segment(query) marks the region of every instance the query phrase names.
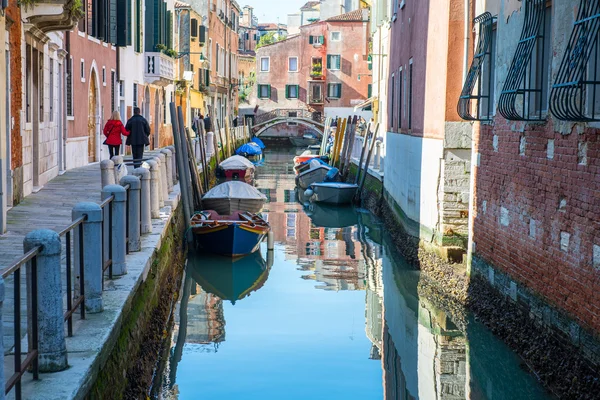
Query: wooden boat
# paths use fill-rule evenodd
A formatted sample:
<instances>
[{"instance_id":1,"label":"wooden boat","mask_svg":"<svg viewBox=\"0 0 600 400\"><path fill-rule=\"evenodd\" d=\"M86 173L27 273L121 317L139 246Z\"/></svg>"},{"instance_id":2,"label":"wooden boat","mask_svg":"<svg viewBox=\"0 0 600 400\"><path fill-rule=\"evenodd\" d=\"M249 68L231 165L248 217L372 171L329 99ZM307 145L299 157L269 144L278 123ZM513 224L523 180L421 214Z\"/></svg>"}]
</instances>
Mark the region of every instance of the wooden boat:
<instances>
[{"instance_id":1,"label":"wooden boat","mask_svg":"<svg viewBox=\"0 0 600 400\"><path fill-rule=\"evenodd\" d=\"M191 219L191 229L195 237L196 243L201 248L214 253L235 257L250 254L256 251L270 230L270 226L266 221L256 214L240 211L236 211L229 215L221 215L213 210L206 210L194 214Z\"/></svg>"},{"instance_id":2,"label":"wooden boat","mask_svg":"<svg viewBox=\"0 0 600 400\"><path fill-rule=\"evenodd\" d=\"M254 142L250 142L241 146L234 152L238 155L243 156L250 160L256 161L262 159L262 150L259 144Z\"/></svg>"},{"instance_id":3,"label":"wooden boat","mask_svg":"<svg viewBox=\"0 0 600 400\"><path fill-rule=\"evenodd\" d=\"M206 193L202 200L203 204L203 208L214 210L221 215L231 215L236 211L241 210L253 213L257 213L261 211L267 199L265 195L260 192L254 187L244 182L238 181L230 181L218 185Z\"/></svg>"},{"instance_id":4,"label":"wooden boat","mask_svg":"<svg viewBox=\"0 0 600 400\"><path fill-rule=\"evenodd\" d=\"M255 165L246 158L242 156L237 155L233 155L219 164L217 171L217 175L228 179L239 180L244 180L248 181L252 179L255 169Z\"/></svg>"},{"instance_id":5,"label":"wooden boat","mask_svg":"<svg viewBox=\"0 0 600 400\"><path fill-rule=\"evenodd\" d=\"M315 161L325 166L326 166L330 167L328 163L321 158L315 158L309 161L306 161L300 164L294 166L294 170L296 175L305 171L309 170L311 167L311 162Z\"/></svg>"},{"instance_id":6,"label":"wooden boat","mask_svg":"<svg viewBox=\"0 0 600 400\"><path fill-rule=\"evenodd\" d=\"M267 281L272 264L267 256L266 263L260 251L255 252L245 257L233 258L223 257L216 255L206 255L191 251L188 256L188 271L193 279L201 286L204 291L214 294L222 300L228 300L234 303L248 296L253 292L259 290Z\"/></svg>"},{"instance_id":7,"label":"wooden boat","mask_svg":"<svg viewBox=\"0 0 600 400\"><path fill-rule=\"evenodd\" d=\"M318 138L313 134L305 134L301 137L297 136L298 137L290 137L289 139L293 146L300 147L307 147L313 145L314 145L320 142L320 139Z\"/></svg>"},{"instance_id":8,"label":"wooden boat","mask_svg":"<svg viewBox=\"0 0 600 400\"><path fill-rule=\"evenodd\" d=\"M296 184L303 189L307 189L312 183L319 182L323 182L331 169L331 166L324 165L314 159L313 161L309 162L310 168L300 173L296 177Z\"/></svg>"},{"instance_id":9,"label":"wooden boat","mask_svg":"<svg viewBox=\"0 0 600 400\"><path fill-rule=\"evenodd\" d=\"M319 183L314 183L306 190L305 195L313 201L334 204L347 204L351 203L358 189L358 185L354 184L337 182L323 182Z\"/></svg>"}]
</instances>

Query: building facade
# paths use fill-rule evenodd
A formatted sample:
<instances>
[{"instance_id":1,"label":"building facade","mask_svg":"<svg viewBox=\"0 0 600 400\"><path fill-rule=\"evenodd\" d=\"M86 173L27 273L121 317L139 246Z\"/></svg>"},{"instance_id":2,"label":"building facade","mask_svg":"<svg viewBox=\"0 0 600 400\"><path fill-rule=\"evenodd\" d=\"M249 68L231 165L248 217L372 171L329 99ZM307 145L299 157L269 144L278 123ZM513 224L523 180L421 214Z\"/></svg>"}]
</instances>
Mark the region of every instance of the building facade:
<instances>
[{"instance_id":1,"label":"building facade","mask_svg":"<svg viewBox=\"0 0 600 400\"><path fill-rule=\"evenodd\" d=\"M371 75L368 69L368 13L364 10L357 10L321 22L301 27L300 34L258 49L256 58L257 84L251 104L259 107L258 113L267 112L276 109L304 110L308 110L318 116L335 117L347 117L355 113L354 106L363 102L368 98L371 84ZM278 129L277 135L290 135L295 131L300 134L305 128L294 125ZM373 116L369 110L360 113L368 120Z\"/></svg>"},{"instance_id":2,"label":"building facade","mask_svg":"<svg viewBox=\"0 0 600 400\"><path fill-rule=\"evenodd\" d=\"M385 162L384 176L385 200L409 233L419 238L425 243L432 243L438 246L458 246L465 249L468 240L469 178L471 159L471 125L461 120L456 109L456 98L460 95L463 73L468 65L468 56L465 52L465 22L470 20L464 13L464 0L441 1L433 0L426 5L415 2L407 2L402 8L394 1L390 12L394 17L391 23L391 47L389 51L389 73L387 89L387 132L385 141L386 153L395 155L394 162Z\"/></svg>"},{"instance_id":3,"label":"building facade","mask_svg":"<svg viewBox=\"0 0 600 400\"><path fill-rule=\"evenodd\" d=\"M528 0L519 3L497 0L477 5L475 12L478 35L475 44L484 58L473 63L459 103L462 118L475 122L474 141L472 230L470 247L471 271L483 277L508 296L531 311L529 315L538 322L554 329L583 349L584 355L600 361L597 333L600 329L600 284L598 278L600 267L600 239L598 227L600 222L600 156L598 114L600 100L594 94L597 83L598 55L597 26L594 35L584 35L597 18L598 6L596 2L559 0L551 2ZM520 40L527 31L532 47Z\"/></svg>"},{"instance_id":4,"label":"building facade","mask_svg":"<svg viewBox=\"0 0 600 400\"><path fill-rule=\"evenodd\" d=\"M9 164L10 160L10 124L8 117L10 114L10 90L6 88L10 87L10 83L8 71L10 67L9 38L9 28L6 24L6 14L4 6L0 5L0 76L5 77L4 79L0 79L0 97L5 106L0 107L0 234L4 233L6 229L6 215L9 204L9 200L7 191L9 174L10 168Z\"/></svg>"},{"instance_id":5,"label":"building facade","mask_svg":"<svg viewBox=\"0 0 600 400\"><path fill-rule=\"evenodd\" d=\"M240 53L250 53L255 51L258 40L258 20L253 11L252 7L245 5L240 15L239 34L239 49Z\"/></svg>"},{"instance_id":6,"label":"building facade","mask_svg":"<svg viewBox=\"0 0 600 400\"><path fill-rule=\"evenodd\" d=\"M234 0L212 0L209 17L209 25L208 54L210 74L209 96L207 100L207 105L210 115L219 122L220 127L224 126L226 116L234 114L238 106L238 54L239 38L238 34L240 9L239 5Z\"/></svg>"}]
</instances>

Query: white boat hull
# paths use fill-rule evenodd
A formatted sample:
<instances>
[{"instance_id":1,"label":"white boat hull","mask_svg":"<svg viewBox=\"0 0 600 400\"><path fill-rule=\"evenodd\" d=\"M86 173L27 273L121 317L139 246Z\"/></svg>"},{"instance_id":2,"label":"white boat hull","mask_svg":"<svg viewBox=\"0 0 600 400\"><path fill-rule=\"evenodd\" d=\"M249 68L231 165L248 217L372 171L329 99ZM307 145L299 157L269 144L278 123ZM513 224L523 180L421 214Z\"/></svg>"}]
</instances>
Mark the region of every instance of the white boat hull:
<instances>
[{"instance_id":1,"label":"white boat hull","mask_svg":"<svg viewBox=\"0 0 600 400\"><path fill-rule=\"evenodd\" d=\"M296 176L296 184L303 189L307 188L312 184L318 182L322 182L331 168L324 166L318 166L320 167L313 168L307 171L303 172Z\"/></svg>"},{"instance_id":2,"label":"white boat hull","mask_svg":"<svg viewBox=\"0 0 600 400\"><path fill-rule=\"evenodd\" d=\"M319 143L320 139L316 138L291 137L289 139L293 146L300 147L307 147Z\"/></svg>"},{"instance_id":3,"label":"white boat hull","mask_svg":"<svg viewBox=\"0 0 600 400\"><path fill-rule=\"evenodd\" d=\"M221 215L230 215L237 211L246 211L254 214L258 213L262 210L265 201L262 199L250 199L228 198L211 198L209 199L203 199L202 204L203 208L209 210L214 210Z\"/></svg>"},{"instance_id":4,"label":"white boat hull","mask_svg":"<svg viewBox=\"0 0 600 400\"><path fill-rule=\"evenodd\" d=\"M315 183L310 186L313 192L311 199L312 201L333 204L347 204L351 203L358 189L358 185L338 183Z\"/></svg>"}]
</instances>

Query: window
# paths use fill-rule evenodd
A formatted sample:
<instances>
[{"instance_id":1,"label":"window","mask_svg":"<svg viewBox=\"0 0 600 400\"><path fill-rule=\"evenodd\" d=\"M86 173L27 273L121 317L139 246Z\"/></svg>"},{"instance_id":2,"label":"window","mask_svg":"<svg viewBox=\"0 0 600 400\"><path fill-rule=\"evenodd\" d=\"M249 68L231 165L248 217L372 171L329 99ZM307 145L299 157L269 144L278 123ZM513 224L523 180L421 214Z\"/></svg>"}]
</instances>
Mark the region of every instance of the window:
<instances>
[{"instance_id":1,"label":"window","mask_svg":"<svg viewBox=\"0 0 600 400\"><path fill-rule=\"evenodd\" d=\"M271 96L271 86L269 85L263 85L259 84L258 87L258 97L262 99L269 99Z\"/></svg>"},{"instance_id":2,"label":"window","mask_svg":"<svg viewBox=\"0 0 600 400\"><path fill-rule=\"evenodd\" d=\"M297 72L298 70L298 57L289 57L288 60L288 71L291 72Z\"/></svg>"},{"instance_id":3,"label":"window","mask_svg":"<svg viewBox=\"0 0 600 400\"><path fill-rule=\"evenodd\" d=\"M398 111L398 131L399 129L399 132L403 125L403 120L402 122L403 114L403 86L404 88L403 76L404 76L402 67L399 68L398 77L398 107L397 105Z\"/></svg>"},{"instance_id":4,"label":"window","mask_svg":"<svg viewBox=\"0 0 600 400\"><path fill-rule=\"evenodd\" d=\"M341 39L341 32L331 32L331 41L340 41Z\"/></svg>"},{"instance_id":5,"label":"window","mask_svg":"<svg viewBox=\"0 0 600 400\"><path fill-rule=\"evenodd\" d=\"M270 68L270 58L268 57L261 57L260 62L260 71L263 72L269 72Z\"/></svg>"},{"instance_id":6,"label":"window","mask_svg":"<svg viewBox=\"0 0 600 400\"><path fill-rule=\"evenodd\" d=\"M73 72L73 61L72 57L67 60L66 92L66 108L67 116L74 116L73 107L73 82L72 78Z\"/></svg>"},{"instance_id":7,"label":"window","mask_svg":"<svg viewBox=\"0 0 600 400\"><path fill-rule=\"evenodd\" d=\"M133 107L138 107L138 85L139 84L135 83L133 85Z\"/></svg>"},{"instance_id":8,"label":"window","mask_svg":"<svg viewBox=\"0 0 600 400\"><path fill-rule=\"evenodd\" d=\"M296 118L298 117L298 113L296 112L288 112L288 118ZM289 126L297 126L298 124L299 123L292 121L290 121L286 124Z\"/></svg>"},{"instance_id":9,"label":"window","mask_svg":"<svg viewBox=\"0 0 600 400\"><path fill-rule=\"evenodd\" d=\"M82 58L80 61L80 76L81 82L85 82L85 62Z\"/></svg>"},{"instance_id":10,"label":"window","mask_svg":"<svg viewBox=\"0 0 600 400\"><path fill-rule=\"evenodd\" d=\"M395 78L394 74L391 75L390 88L389 94L388 96L390 100L389 122L390 128L391 129L393 129L394 125L395 99Z\"/></svg>"},{"instance_id":11,"label":"window","mask_svg":"<svg viewBox=\"0 0 600 400\"><path fill-rule=\"evenodd\" d=\"M579 12L573 27L567 48L561 63L559 71L550 96L550 105L553 115L560 120L577 121L600 121L600 99L599 95L600 75L600 42L597 37L600 31L598 5L592 5L588 0L582 0L579 8Z\"/></svg>"},{"instance_id":12,"label":"window","mask_svg":"<svg viewBox=\"0 0 600 400\"><path fill-rule=\"evenodd\" d=\"M54 119L54 80L55 82L54 75L54 60L50 58L49 69L49 121L53 121Z\"/></svg>"},{"instance_id":13,"label":"window","mask_svg":"<svg viewBox=\"0 0 600 400\"><path fill-rule=\"evenodd\" d=\"M286 98L291 99L297 99L299 96L299 85L286 85Z\"/></svg>"},{"instance_id":14,"label":"window","mask_svg":"<svg viewBox=\"0 0 600 400\"><path fill-rule=\"evenodd\" d=\"M103 86L106 86L106 69L104 66L102 69L102 78Z\"/></svg>"},{"instance_id":15,"label":"window","mask_svg":"<svg viewBox=\"0 0 600 400\"><path fill-rule=\"evenodd\" d=\"M494 18L489 11L475 18L473 22L479 24L479 31L477 47L459 99L458 108L458 113L460 117L466 120L473 121L489 120L492 116L493 99L492 88L494 82L492 78L494 62L495 58L493 54L495 47L495 30L493 30ZM474 110L476 115L472 115Z\"/></svg>"},{"instance_id":16,"label":"window","mask_svg":"<svg viewBox=\"0 0 600 400\"><path fill-rule=\"evenodd\" d=\"M38 71L37 75L38 89L39 114L38 118L39 122L44 121L44 112L45 110L44 105L45 101L44 86L44 53L40 51L34 50L34 54L37 54L38 60Z\"/></svg>"},{"instance_id":17,"label":"window","mask_svg":"<svg viewBox=\"0 0 600 400\"><path fill-rule=\"evenodd\" d=\"M331 83L329 84L328 85L328 97L330 98L334 98L338 99L341 98L342 84L340 83Z\"/></svg>"},{"instance_id":18,"label":"window","mask_svg":"<svg viewBox=\"0 0 600 400\"><path fill-rule=\"evenodd\" d=\"M321 45L324 44L324 36L309 36L309 44L317 45Z\"/></svg>"},{"instance_id":19,"label":"window","mask_svg":"<svg viewBox=\"0 0 600 400\"><path fill-rule=\"evenodd\" d=\"M327 55L327 68L330 70L340 70L341 66L341 56L339 55Z\"/></svg>"},{"instance_id":20,"label":"window","mask_svg":"<svg viewBox=\"0 0 600 400\"><path fill-rule=\"evenodd\" d=\"M310 98L309 100L311 104L321 104L323 103L322 84L318 83L311 83L310 88Z\"/></svg>"},{"instance_id":21,"label":"window","mask_svg":"<svg viewBox=\"0 0 600 400\"><path fill-rule=\"evenodd\" d=\"M122 80L120 81L119 82L119 96L121 97L125 97L125 85L123 80Z\"/></svg>"},{"instance_id":22,"label":"window","mask_svg":"<svg viewBox=\"0 0 600 400\"><path fill-rule=\"evenodd\" d=\"M413 59L411 58L409 62L409 71L408 94L408 110L407 114L408 122L408 129L412 129L412 113L413 91Z\"/></svg>"},{"instance_id":23,"label":"window","mask_svg":"<svg viewBox=\"0 0 600 400\"><path fill-rule=\"evenodd\" d=\"M25 81L26 89L26 122L31 122L32 85L32 45L26 45L26 83Z\"/></svg>"},{"instance_id":24,"label":"window","mask_svg":"<svg viewBox=\"0 0 600 400\"><path fill-rule=\"evenodd\" d=\"M544 112L547 108L548 86L548 65L550 45L549 41L550 37L546 36L550 31L550 13L546 6L546 1L540 0L524 0L522 6L525 10L523 29L504 84L498 103L498 110L502 116L509 120L538 121L545 118Z\"/></svg>"},{"instance_id":25,"label":"window","mask_svg":"<svg viewBox=\"0 0 600 400\"><path fill-rule=\"evenodd\" d=\"M142 7L141 0L135 0L135 19L136 23L135 36L135 52L142 53Z\"/></svg>"},{"instance_id":26,"label":"window","mask_svg":"<svg viewBox=\"0 0 600 400\"><path fill-rule=\"evenodd\" d=\"M192 18L191 21L191 37L195 37L194 38L198 37L198 20L194 18Z\"/></svg>"},{"instance_id":27,"label":"window","mask_svg":"<svg viewBox=\"0 0 600 400\"><path fill-rule=\"evenodd\" d=\"M111 111L117 110L116 109L116 103L117 105L116 98L116 92L115 88L116 84L116 75L115 71L111 71Z\"/></svg>"}]
</instances>

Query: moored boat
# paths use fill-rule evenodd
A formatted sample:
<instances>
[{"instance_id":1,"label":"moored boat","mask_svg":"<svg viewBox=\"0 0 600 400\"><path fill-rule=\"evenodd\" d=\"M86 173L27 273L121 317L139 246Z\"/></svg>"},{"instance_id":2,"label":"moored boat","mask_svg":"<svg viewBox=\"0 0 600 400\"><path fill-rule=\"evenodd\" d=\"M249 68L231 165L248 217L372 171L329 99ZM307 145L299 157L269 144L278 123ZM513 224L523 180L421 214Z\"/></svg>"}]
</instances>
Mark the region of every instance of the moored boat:
<instances>
[{"instance_id":1,"label":"moored boat","mask_svg":"<svg viewBox=\"0 0 600 400\"><path fill-rule=\"evenodd\" d=\"M266 221L256 214L243 211L236 211L228 215L222 215L214 210L206 210L194 214L191 219L191 229L198 246L208 251L218 254L226 255L234 257L250 254L256 251L270 230L270 226Z\"/></svg>"},{"instance_id":2,"label":"moored boat","mask_svg":"<svg viewBox=\"0 0 600 400\"><path fill-rule=\"evenodd\" d=\"M358 189L358 185L354 184L337 182L323 182L319 183L314 183L307 188L305 195L313 201L334 204L347 204L351 203Z\"/></svg>"},{"instance_id":3,"label":"moored boat","mask_svg":"<svg viewBox=\"0 0 600 400\"><path fill-rule=\"evenodd\" d=\"M217 171L217 175L219 175L228 179L241 180L245 180L247 181L252 179L255 169L255 165L246 158L242 156L237 155L233 155L219 164Z\"/></svg>"},{"instance_id":4,"label":"moored boat","mask_svg":"<svg viewBox=\"0 0 600 400\"><path fill-rule=\"evenodd\" d=\"M319 162L313 159L309 164L310 168L300 173L296 177L296 184L303 189L308 188L312 183L324 181L327 175L332 168L330 166L324 165Z\"/></svg>"},{"instance_id":5,"label":"moored boat","mask_svg":"<svg viewBox=\"0 0 600 400\"><path fill-rule=\"evenodd\" d=\"M302 153L302 154L295 157L294 158L294 164L296 165L315 159L321 159L325 161L326 161L330 158L327 156L320 156L317 154L312 154L311 150L307 150Z\"/></svg>"},{"instance_id":6,"label":"moored boat","mask_svg":"<svg viewBox=\"0 0 600 400\"><path fill-rule=\"evenodd\" d=\"M306 147L317 144L320 140L316 135L309 133L310 134L305 134L302 136L290 137L289 139L293 146L300 147Z\"/></svg>"},{"instance_id":7,"label":"moored boat","mask_svg":"<svg viewBox=\"0 0 600 400\"><path fill-rule=\"evenodd\" d=\"M262 157L262 150L259 144L253 142L249 142L239 147L235 152L238 155L245 157L250 160L260 160Z\"/></svg>"},{"instance_id":8,"label":"moored boat","mask_svg":"<svg viewBox=\"0 0 600 400\"><path fill-rule=\"evenodd\" d=\"M265 195L260 192L254 187L244 182L238 181L229 181L216 186L206 193L202 200L204 208L214 210L221 215L229 215L238 210L247 211L251 213L257 213L261 211L263 206L267 199Z\"/></svg>"}]
</instances>

